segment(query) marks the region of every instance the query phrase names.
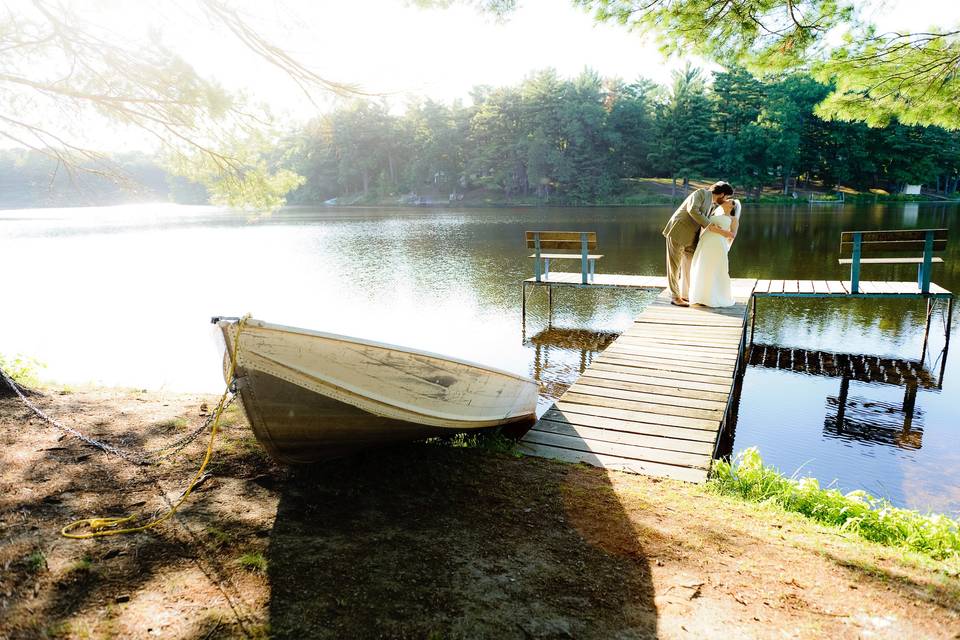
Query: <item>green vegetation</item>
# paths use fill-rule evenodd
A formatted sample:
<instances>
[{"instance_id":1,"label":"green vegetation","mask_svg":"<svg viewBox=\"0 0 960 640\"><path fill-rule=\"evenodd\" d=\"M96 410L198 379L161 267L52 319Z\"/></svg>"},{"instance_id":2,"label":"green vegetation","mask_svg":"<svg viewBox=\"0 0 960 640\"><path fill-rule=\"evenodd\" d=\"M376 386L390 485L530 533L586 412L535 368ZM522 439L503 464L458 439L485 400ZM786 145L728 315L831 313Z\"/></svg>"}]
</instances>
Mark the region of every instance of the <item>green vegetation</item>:
<instances>
[{"instance_id":1,"label":"green vegetation","mask_svg":"<svg viewBox=\"0 0 960 640\"><path fill-rule=\"evenodd\" d=\"M10 377L19 384L26 387L38 386L39 382L38 374L40 369L45 368L44 364L33 358L18 354L12 357L7 357L0 353L0 368ZM6 383L0 382L5 387Z\"/></svg>"},{"instance_id":2,"label":"green vegetation","mask_svg":"<svg viewBox=\"0 0 960 640\"><path fill-rule=\"evenodd\" d=\"M795 71L810 71L820 81L831 85L830 92L822 97L816 113L842 121L864 121L873 126L886 126L897 120L906 124L933 125L960 130L960 109L956 108L960 87L956 66L960 51L957 26L946 29L939 25L922 33L895 32L881 33L866 19L883 11L882 0L740 0L736 1L692 0L677 3L669 0L573 0L577 4L593 12L597 21L618 23L634 30L655 34L664 53L682 55L698 54L723 65L740 64L763 76Z\"/></svg>"},{"instance_id":3,"label":"green vegetation","mask_svg":"<svg viewBox=\"0 0 960 640\"><path fill-rule=\"evenodd\" d=\"M478 433L457 433L448 437L429 438L427 442L455 448L473 448L488 451L507 454L519 457L515 439L506 436L498 430L491 430Z\"/></svg>"},{"instance_id":4,"label":"green vegetation","mask_svg":"<svg viewBox=\"0 0 960 640\"><path fill-rule=\"evenodd\" d=\"M268 562L261 552L248 552L239 557L236 562L243 568L253 573L266 574L268 566Z\"/></svg>"},{"instance_id":5,"label":"green vegetation","mask_svg":"<svg viewBox=\"0 0 960 640\"><path fill-rule=\"evenodd\" d=\"M772 467L765 466L757 449L749 448L739 454L732 463L716 461L709 486L718 493L737 496L753 501L777 504L786 510L800 513L823 524L831 525L884 545L912 550L939 560L960 558L960 522L939 514L924 515L912 510L896 508L885 500L873 497L861 490L844 494L835 489L823 489L814 478L789 479Z\"/></svg>"},{"instance_id":6,"label":"green vegetation","mask_svg":"<svg viewBox=\"0 0 960 640\"><path fill-rule=\"evenodd\" d=\"M234 538L233 534L227 532L219 528L209 524L205 529L207 535L216 547L228 545L232 542Z\"/></svg>"},{"instance_id":7,"label":"green vegetation","mask_svg":"<svg viewBox=\"0 0 960 640\"><path fill-rule=\"evenodd\" d=\"M807 192L831 191L837 186L864 192L877 187L894 194L905 184L920 184L944 198L957 192L960 181L960 134L937 127L908 126L895 122L878 129L862 123L826 121L815 115L815 109L833 89L804 72L759 80L738 66L709 77L688 65L666 88L644 79L629 83L587 72L569 81L548 70L531 75L516 87L476 87L471 105L444 105L429 100L411 105L404 115L393 115L381 101L354 101L289 136L273 160L307 179L290 197L291 202L314 203L336 198L337 204L448 202L471 204L659 204L684 195L680 187L691 180L728 179L743 197L770 202L805 200Z\"/></svg>"},{"instance_id":8,"label":"green vegetation","mask_svg":"<svg viewBox=\"0 0 960 640\"><path fill-rule=\"evenodd\" d=\"M37 549L26 558L27 569L32 573L36 573L48 566L46 557L42 550Z\"/></svg>"},{"instance_id":9,"label":"green vegetation","mask_svg":"<svg viewBox=\"0 0 960 640\"><path fill-rule=\"evenodd\" d=\"M93 567L93 561L91 557L85 554L84 556L70 565L67 569L67 574L82 574L89 573Z\"/></svg>"}]
</instances>

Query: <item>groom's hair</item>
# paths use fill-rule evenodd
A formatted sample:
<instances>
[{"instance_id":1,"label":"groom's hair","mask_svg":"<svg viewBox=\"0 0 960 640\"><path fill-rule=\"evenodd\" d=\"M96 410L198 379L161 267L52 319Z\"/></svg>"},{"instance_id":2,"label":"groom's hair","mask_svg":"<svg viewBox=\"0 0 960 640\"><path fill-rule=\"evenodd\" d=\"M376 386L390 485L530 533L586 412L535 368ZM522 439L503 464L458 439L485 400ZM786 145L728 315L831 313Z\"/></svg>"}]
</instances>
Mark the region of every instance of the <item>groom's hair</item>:
<instances>
[{"instance_id":1,"label":"groom's hair","mask_svg":"<svg viewBox=\"0 0 960 640\"><path fill-rule=\"evenodd\" d=\"M729 196L733 196L734 192L732 186L728 183L724 181L719 181L715 183L710 187L710 192L716 195L723 194Z\"/></svg>"}]
</instances>

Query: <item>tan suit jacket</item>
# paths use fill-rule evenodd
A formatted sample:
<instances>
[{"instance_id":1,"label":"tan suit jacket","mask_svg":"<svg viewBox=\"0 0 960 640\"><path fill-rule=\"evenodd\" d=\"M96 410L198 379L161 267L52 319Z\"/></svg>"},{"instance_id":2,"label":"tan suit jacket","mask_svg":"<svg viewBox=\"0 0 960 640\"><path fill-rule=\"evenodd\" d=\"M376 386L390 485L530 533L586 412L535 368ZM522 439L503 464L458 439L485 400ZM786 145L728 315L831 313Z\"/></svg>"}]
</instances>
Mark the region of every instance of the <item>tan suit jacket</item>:
<instances>
[{"instance_id":1,"label":"tan suit jacket","mask_svg":"<svg viewBox=\"0 0 960 640\"><path fill-rule=\"evenodd\" d=\"M686 248L687 251L693 251L699 238L699 230L710 225L709 217L714 206L711 193L707 188L696 190L687 197L671 217L662 232L665 237Z\"/></svg>"}]
</instances>

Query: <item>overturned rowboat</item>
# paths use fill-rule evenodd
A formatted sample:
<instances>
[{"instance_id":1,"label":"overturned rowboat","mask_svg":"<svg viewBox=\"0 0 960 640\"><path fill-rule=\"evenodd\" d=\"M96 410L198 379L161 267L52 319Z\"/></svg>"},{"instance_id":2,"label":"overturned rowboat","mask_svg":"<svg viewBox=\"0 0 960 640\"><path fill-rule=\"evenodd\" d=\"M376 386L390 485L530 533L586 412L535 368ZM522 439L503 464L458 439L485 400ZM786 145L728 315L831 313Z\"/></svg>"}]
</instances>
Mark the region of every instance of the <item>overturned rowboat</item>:
<instances>
[{"instance_id":1,"label":"overturned rowboat","mask_svg":"<svg viewBox=\"0 0 960 640\"><path fill-rule=\"evenodd\" d=\"M235 355L233 351L240 320L216 317L212 321L221 329L226 347L224 372L226 376L231 358L236 357L234 378L238 394L256 437L272 457L287 463L304 463L345 455L363 448L506 425L522 426L534 422L538 388L535 380L495 368L404 347L247 319L242 326Z\"/></svg>"}]
</instances>

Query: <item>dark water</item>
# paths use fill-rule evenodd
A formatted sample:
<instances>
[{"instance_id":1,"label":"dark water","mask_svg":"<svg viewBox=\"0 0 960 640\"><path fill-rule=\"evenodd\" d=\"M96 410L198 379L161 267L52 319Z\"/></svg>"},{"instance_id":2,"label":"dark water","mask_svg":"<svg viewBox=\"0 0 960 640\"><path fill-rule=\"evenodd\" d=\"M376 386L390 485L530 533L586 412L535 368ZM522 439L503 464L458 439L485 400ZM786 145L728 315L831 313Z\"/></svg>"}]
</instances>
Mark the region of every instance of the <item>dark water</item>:
<instances>
[{"instance_id":1,"label":"dark water","mask_svg":"<svg viewBox=\"0 0 960 640\"><path fill-rule=\"evenodd\" d=\"M546 330L546 304L540 291L529 300L526 333L521 334L519 282L532 273L522 237L525 229L596 230L603 255L599 272L663 274L662 228L671 208L601 209L394 210L292 209L259 220L212 209L143 204L135 207L0 212L0 254L15 274L0 317L0 354L27 354L46 364L43 376L63 382L213 391L221 387L219 364L208 323L211 315L239 315L249 311L263 320L367 337L459 356L532 375L543 382L543 410L651 299L651 294L625 291L559 291L552 329ZM949 355L940 383L945 323L939 310L934 313L927 355L922 352L926 308L921 301L764 300L760 304L753 359L744 377L732 450L758 446L765 460L787 472L815 476L844 490L863 489L904 506L954 513L960 512L960 416L957 345ZM836 262L842 229L956 227L960 219L957 205L829 206L747 207L731 260L732 276L840 280L848 274ZM951 290L960 289L960 242L955 240L935 269L934 281ZM914 280L915 268L865 267L864 279Z\"/></svg>"}]
</instances>

